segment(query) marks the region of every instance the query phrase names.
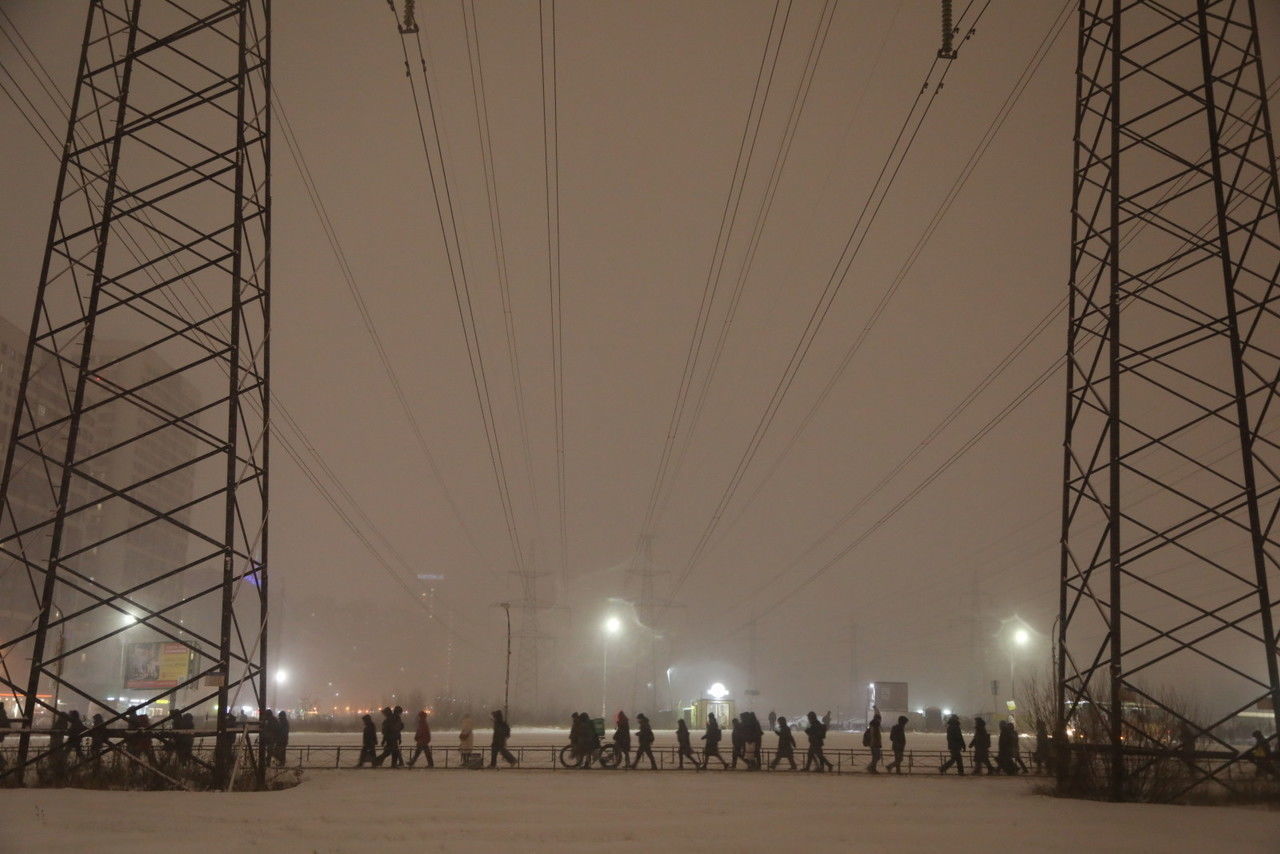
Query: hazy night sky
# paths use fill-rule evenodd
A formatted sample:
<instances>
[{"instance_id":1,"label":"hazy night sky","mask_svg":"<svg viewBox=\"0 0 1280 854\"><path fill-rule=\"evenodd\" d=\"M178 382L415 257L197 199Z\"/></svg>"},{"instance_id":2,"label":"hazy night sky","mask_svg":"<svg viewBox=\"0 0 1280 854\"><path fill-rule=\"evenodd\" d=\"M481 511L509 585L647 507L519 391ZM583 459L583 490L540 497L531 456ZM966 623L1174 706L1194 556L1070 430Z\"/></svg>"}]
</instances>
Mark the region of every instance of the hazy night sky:
<instances>
[{"instance_id":1,"label":"hazy night sky","mask_svg":"<svg viewBox=\"0 0 1280 854\"><path fill-rule=\"evenodd\" d=\"M668 612L656 670L671 666L675 696L688 699L713 679L747 688L748 620L756 615L762 705L849 706L852 649L858 678L910 681L913 704L972 704L1009 665L991 636L1014 613L1045 633L1057 612L1063 377L1055 375L959 461L822 576L775 609L775 604L873 525L1062 354L1067 324L1062 316L829 541L805 551L904 458L1067 293L1076 20L1072 15L1014 111L813 421L743 515L739 517L900 269L1062 7L1059 0L995 0L961 53L835 302L708 548ZM568 591L560 591L538 3L527 0L475 4L531 459L526 459L516 416L460 4L418 3L477 320L521 542L535 553L541 598L569 606L543 612L545 683L557 706L593 708L600 698L600 623L611 597L636 598L624 572L633 557L712 257L774 5L766 0L647 2L558 1L556 21ZM274 137L273 388L333 472L417 573L438 574L436 614L453 612L452 682L462 696L500 697L504 622L495 603L519 593L396 33L384 1L275 2L273 80L352 269L452 495L481 548L471 548L412 436L311 206L282 134ZM660 598L681 575L763 413L939 46L936 0L840 0L715 378L652 540ZM275 649L292 678L284 693L322 697L329 681L364 703L397 691L442 689L447 643L282 453L273 470L272 543ZM57 164L9 101L1 101L0 314L26 327L37 282ZM718 337L823 4L794 0L703 349ZM71 92L84 4L67 0L3 0L3 6L66 93ZM632 626L610 649L611 674L650 673L642 629ZM1280 73L1280 6L1259 2L1268 74ZM8 43L0 41L4 64L61 133L63 125ZM610 704L632 707L632 675L620 675ZM1048 662L1048 644L1034 647L1026 666Z\"/></svg>"}]
</instances>

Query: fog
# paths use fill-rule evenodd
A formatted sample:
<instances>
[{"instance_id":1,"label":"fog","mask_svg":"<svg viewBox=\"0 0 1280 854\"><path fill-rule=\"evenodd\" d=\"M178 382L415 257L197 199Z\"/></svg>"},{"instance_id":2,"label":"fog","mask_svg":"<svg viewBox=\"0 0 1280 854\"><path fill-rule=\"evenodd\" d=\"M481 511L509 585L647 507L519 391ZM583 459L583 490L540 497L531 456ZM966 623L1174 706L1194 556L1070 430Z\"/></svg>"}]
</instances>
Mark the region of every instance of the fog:
<instances>
[{"instance_id":1,"label":"fog","mask_svg":"<svg viewBox=\"0 0 1280 854\"><path fill-rule=\"evenodd\" d=\"M425 1L417 8L474 320L461 320L416 118L396 27L382 1L274 3L273 82L282 111L273 148L273 390L294 424L275 421L311 474L282 452L272 458L270 670L284 670L273 705L346 710L399 699L449 697L478 706L502 701L510 602L514 720L607 707L641 711L689 702L720 681L744 707L862 711L869 681L909 682L912 706L990 709L993 681L1046 679L1059 594L1064 375L1043 376L1065 349L1069 238L1076 22L1059 1L993 2L959 52L884 200L872 190L939 49L937 2L609 2L556 0L554 176L546 169L539 4L528 0L475 3L475 42L468 39L463 4ZM0 42L10 100L1 101L0 314L24 330L30 323L58 164L24 117L37 108L60 133L64 123L9 40ZM66 94L72 91L83 4L5 0L3 8ZM312 203L289 128L434 462L417 441ZM940 223L930 225L1047 34L1052 45ZM751 100L778 8L787 14L757 132ZM851 236L866 235L811 342L805 333ZM468 47L479 44L493 182L487 183ZM1260 3L1267 69L1280 72L1280 8ZM467 335L484 361L496 449L488 440ZM769 190L794 104L803 103L775 190ZM682 381L701 317L706 326L689 379ZM805 64L816 41L822 47L805 97ZM496 253L490 199L496 195L503 251ZM709 277L719 283L708 313L701 311ZM747 163L745 183L735 191L736 162ZM557 315L562 388L557 406Z\"/></svg>"}]
</instances>

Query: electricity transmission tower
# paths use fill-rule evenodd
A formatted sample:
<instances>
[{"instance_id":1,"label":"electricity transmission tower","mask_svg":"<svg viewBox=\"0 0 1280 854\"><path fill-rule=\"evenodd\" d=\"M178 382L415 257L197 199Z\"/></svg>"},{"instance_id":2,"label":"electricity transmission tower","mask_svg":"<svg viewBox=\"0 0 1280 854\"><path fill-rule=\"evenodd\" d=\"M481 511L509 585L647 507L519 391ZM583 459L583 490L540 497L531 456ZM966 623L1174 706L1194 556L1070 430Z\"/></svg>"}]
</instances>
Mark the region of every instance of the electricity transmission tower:
<instances>
[{"instance_id":1,"label":"electricity transmission tower","mask_svg":"<svg viewBox=\"0 0 1280 854\"><path fill-rule=\"evenodd\" d=\"M49 728L58 705L101 714L115 728L129 712L146 710L157 727L164 711L192 712L198 730L227 731L223 711L233 704L260 709L266 703L269 281L269 0L90 0L49 231L0 486L0 593L19 618L2 626L0 683L21 699L23 716L37 729ZM16 762L0 773L11 778L49 753L22 733ZM226 783L232 760L229 740L219 737L214 777Z\"/></svg>"},{"instance_id":2,"label":"electricity transmission tower","mask_svg":"<svg viewBox=\"0 0 1280 854\"><path fill-rule=\"evenodd\" d=\"M1080 8L1057 700L1059 722L1083 732L1089 755L1101 757L1113 798L1127 795L1126 780L1171 754L1169 732L1174 732L1191 788L1215 781L1229 785L1226 773L1242 756L1227 734L1233 725L1276 731L1279 682L1276 627L1280 545L1275 526L1280 504L1280 403L1276 399L1280 352L1277 282L1280 246L1276 164L1253 0L1082 0ZM1168 686L1197 685L1196 708L1167 694Z\"/></svg>"},{"instance_id":3,"label":"electricity transmission tower","mask_svg":"<svg viewBox=\"0 0 1280 854\"><path fill-rule=\"evenodd\" d=\"M521 599L514 603L521 615L519 631L513 635L518 643L516 657L517 665L514 684L517 710L526 716L539 711L541 660L541 646L551 637L542 633L540 627L540 611L552 607L538 598L537 579L548 574L535 571L534 555L532 553L522 569L512 572L518 577L521 588Z\"/></svg>"}]
</instances>

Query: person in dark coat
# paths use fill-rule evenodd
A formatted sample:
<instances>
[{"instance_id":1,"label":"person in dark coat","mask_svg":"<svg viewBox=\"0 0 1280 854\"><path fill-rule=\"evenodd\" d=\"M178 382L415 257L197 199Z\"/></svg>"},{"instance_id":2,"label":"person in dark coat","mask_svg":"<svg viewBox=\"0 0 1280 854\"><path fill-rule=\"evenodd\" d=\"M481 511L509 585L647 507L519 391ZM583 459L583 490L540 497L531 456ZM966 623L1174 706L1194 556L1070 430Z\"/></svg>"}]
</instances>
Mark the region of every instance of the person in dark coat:
<instances>
[{"instance_id":1,"label":"person in dark coat","mask_svg":"<svg viewBox=\"0 0 1280 854\"><path fill-rule=\"evenodd\" d=\"M370 714L366 714L362 716L363 725L362 734L362 745L359 760L356 767L363 767L367 762L376 767L379 763L377 759L377 729Z\"/></svg>"},{"instance_id":2,"label":"person in dark coat","mask_svg":"<svg viewBox=\"0 0 1280 854\"><path fill-rule=\"evenodd\" d=\"M279 737L278 721L273 710L268 708L263 711L260 722L259 733L259 740L265 762L268 766L276 754Z\"/></svg>"},{"instance_id":3,"label":"person in dark coat","mask_svg":"<svg viewBox=\"0 0 1280 854\"><path fill-rule=\"evenodd\" d=\"M1016 729L1007 721L1000 721L997 748L997 765L1002 772L1009 775L1015 775L1019 772L1015 762L1015 756L1017 749L1017 738Z\"/></svg>"},{"instance_id":4,"label":"person in dark coat","mask_svg":"<svg viewBox=\"0 0 1280 854\"><path fill-rule=\"evenodd\" d=\"M905 728L909 721L908 717L904 715L898 718L896 723L890 730L890 742L893 754L893 761L886 765L886 771L892 770L896 774L901 774L901 765L905 750L906 739Z\"/></svg>"},{"instance_id":5,"label":"person in dark coat","mask_svg":"<svg viewBox=\"0 0 1280 854\"><path fill-rule=\"evenodd\" d=\"M1252 732L1254 744L1250 751L1251 759L1255 765L1255 777L1278 776L1275 768L1273 754L1269 741L1259 729Z\"/></svg>"},{"instance_id":6,"label":"person in dark coat","mask_svg":"<svg viewBox=\"0 0 1280 854\"><path fill-rule=\"evenodd\" d=\"M51 756L56 757L60 757L65 743L65 735L68 728L68 718L66 714L61 712L54 712L54 719L49 737L49 751Z\"/></svg>"},{"instance_id":7,"label":"person in dark coat","mask_svg":"<svg viewBox=\"0 0 1280 854\"><path fill-rule=\"evenodd\" d=\"M8 716L4 701L0 699L0 767L4 767L6 763L5 755L2 749L3 744L7 736L7 732L11 727L11 722Z\"/></svg>"},{"instance_id":8,"label":"person in dark coat","mask_svg":"<svg viewBox=\"0 0 1280 854\"><path fill-rule=\"evenodd\" d=\"M286 765L286 751L289 743L290 729L289 721L285 711L282 710L277 713L277 732L276 753L275 757L280 766Z\"/></svg>"},{"instance_id":9,"label":"person in dark coat","mask_svg":"<svg viewBox=\"0 0 1280 854\"><path fill-rule=\"evenodd\" d=\"M755 712L746 712L743 716L743 720L745 740L745 756L750 770L758 770L762 767L763 747L763 729Z\"/></svg>"},{"instance_id":10,"label":"person in dark coat","mask_svg":"<svg viewBox=\"0 0 1280 854\"><path fill-rule=\"evenodd\" d=\"M1035 722L1035 746L1032 758L1037 775L1046 770L1051 774L1053 774L1051 749L1046 725L1042 719L1037 718Z\"/></svg>"},{"instance_id":11,"label":"person in dark coat","mask_svg":"<svg viewBox=\"0 0 1280 854\"><path fill-rule=\"evenodd\" d=\"M647 756L651 766L651 770L656 770L657 766L652 747L654 736L649 720L645 714L638 713L637 718L639 728L636 734L638 746L635 757L630 767L636 768L641 758Z\"/></svg>"},{"instance_id":12,"label":"person in dark coat","mask_svg":"<svg viewBox=\"0 0 1280 854\"><path fill-rule=\"evenodd\" d=\"M786 759L790 765L790 769L794 771L797 767L794 757L795 741L794 736L787 722L785 717L777 717L774 731L778 737L778 744L775 756L770 766L771 770L775 769L782 760Z\"/></svg>"},{"instance_id":13,"label":"person in dark coat","mask_svg":"<svg viewBox=\"0 0 1280 854\"><path fill-rule=\"evenodd\" d=\"M194 761L194 736L186 733L195 729L194 716L188 712L180 715L176 728L183 733L175 737L175 748L178 761L183 764L188 764Z\"/></svg>"},{"instance_id":14,"label":"person in dark coat","mask_svg":"<svg viewBox=\"0 0 1280 854\"><path fill-rule=\"evenodd\" d=\"M507 743L510 736L510 727L506 722L501 710L492 711L493 725L491 744L491 755L489 768L497 768L497 758L500 754L510 767L515 766L517 762L516 758L507 748Z\"/></svg>"},{"instance_id":15,"label":"person in dark coat","mask_svg":"<svg viewBox=\"0 0 1280 854\"><path fill-rule=\"evenodd\" d=\"M68 743L67 752L69 756L73 752L79 760L85 757L83 745L83 740L86 727L78 710L70 710L68 714Z\"/></svg>"},{"instance_id":16,"label":"person in dark coat","mask_svg":"<svg viewBox=\"0 0 1280 854\"><path fill-rule=\"evenodd\" d=\"M705 732L701 738L705 742L702 768L708 767L710 759L714 757L727 769L728 765L719 752L719 746L722 736L721 729L717 722L714 714L709 714Z\"/></svg>"},{"instance_id":17,"label":"person in dark coat","mask_svg":"<svg viewBox=\"0 0 1280 854\"><path fill-rule=\"evenodd\" d=\"M92 718L92 725L89 731L90 743L90 752L94 758L98 758L105 751L107 744L107 730L103 716L99 713L95 713Z\"/></svg>"},{"instance_id":18,"label":"person in dark coat","mask_svg":"<svg viewBox=\"0 0 1280 854\"><path fill-rule=\"evenodd\" d=\"M683 769L684 759L689 758L695 770L700 770L701 766L696 756L693 752L691 744L691 736L685 720L681 718L677 721L676 738L677 736L679 769Z\"/></svg>"},{"instance_id":19,"label":"person in dark coat","mask_svg":"<svg viewBox=\"0 0 1280 854\"><path fill-rule=\"evenodd\" d=\"M809 743L804 770L808 771L815 767L817 771L833 770L834 766L825 756L823 749L827 728L813 710L807 714L808 726L805 730Z\"/></svg>"},{"instance_id":20,"label":"person in dark coat","mask_svg":"<svg viewBox=\"0 0 1280 854\"><path fill-rule=\"evenodd\" d=\"M431 746L431 731L429 723L427 710L420 710L417 716L415 735L415 749L408 763L408 767L413 767L419 755L425 755L428 768L434 768L433 756Z\"/></svg>"},{"instance_id":21,"label":"person in dark coat","mask_svg":"<svg viewBox=\"0 0 1280 854\"><path fill-rule=\"evenodd\" d=\"M940 766L940 773L945 774L950 767L955 766L960 776L964 776L964 767L962 755L965 748L965 743L958 716L954 714L948 717L946 728L947 747L951 757Z\"/></svg>"},{"instance_id":22,"label":"person in dark coat","mask_svg":"<svg viewBox=\"0 0 1280 854\"><path fill-rule=\"evenodd\" d=\"M745 754L746 737L744 727L740 718L733 718L731 722L731 741L732 759L731 768L736 769L739 759L749 766Z\"/></svg>"},{"instance_id":23,"label":"person in dark coat","mask_svg":"<svg viewBox=\"0 0 1280 854\"><path fill-rule=\"evenodd\" d=\"M400 744L402 724L397 719L394 710L389 707L384 707L381 711L383 718L381 729L383 751L374 761L375 767L380 767L385 760L390 758L392 768L403 766L403 760L400 750Z\"/></svg>"},{"instance_id":24,"label":"person in dark coat","mask_svg":"<svg viewBox=\"0 0 1280 854\"><path fill-rule=\"evenodd\" d=\"M995 773L997 769L991 762L990 755L991 737L983 718L977 716L974 721L974 734L968 745L973 751L972 759L973 765L972 773L979 776L985 771L989 774ZM1000 729L1002 737L1004 730L1004 722L1000 722Z\"/></svg>"},{"instance_id":25,"label":"person in dark coat","mask_svg":"<svg viewBox=\"0 0 1280 854\"><path fill-rule=\"evenodd\" d=\"M630 767L631 740L629 719L623 710L619 710L615 719L615 731L613 737L613 741L618 762L618 766L624 769Z\"/></svg>"},{"instance_id":26,"label":"person in dark coat","mask_svg":"<svg viewBox=\"0 0 1280 854\"><path fill-rule=\"evenodd\" d=\"M778 716L774 710L769 711L768 718L767 717L770 732L776 732Z\"/></svg>"},{"instance_id":27,"label":"person in dark coat","mask_svg":"<svg viewBox=\"0 0 1280 854\"><path fill-rule=\"evenodd\" d=\"M871 752L871 760L867 768L868 773L879 774L878 766L882 758L882 735L881 728L882 718L877 712L869 723L866 733L867 737L867 744Z\"/></svg>"},{"instance_id":28,"label":"person in dark coat","mask_svg":"<svg viewBox=\"0 0 1280 854\"><path fill-rule=\"evenodd\" d=\"M584 756L583 769L589 769L594 757L598 756L602 745L601 736L597 731L594 723L588 713L580 712L580 719L582 730Z\"/></svg>"}]
</instances>

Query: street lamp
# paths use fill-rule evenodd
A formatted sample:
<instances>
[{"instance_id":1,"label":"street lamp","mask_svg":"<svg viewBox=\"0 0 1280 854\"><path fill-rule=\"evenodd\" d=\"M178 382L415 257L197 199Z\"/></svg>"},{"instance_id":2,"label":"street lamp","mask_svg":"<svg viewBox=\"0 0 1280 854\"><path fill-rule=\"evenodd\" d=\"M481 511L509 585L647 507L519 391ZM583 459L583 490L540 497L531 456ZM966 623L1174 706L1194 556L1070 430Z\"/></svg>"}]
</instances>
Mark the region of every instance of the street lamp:
<instances>
[{"instance_id":1,"label":"street lamp","mask_svg":"<svg viewBox=\"0 0 1280 854\"><path fill-rule=\"evenodd\" d=\"M620 634L622 627L622 621L616 616L609 616L603 624L602 643L603 650L602 689L602 718L607 718L607 658L609 637Z\"/></svg>"},{"instance_id":2,"label":"street lamp","mask_svg":"<svg viewBox=\"0 0 1280 854\"><path fill-rule=\"evenodd\" d=\"M1015 700L1016 688L1016 664L1018 652L1028 646L1032 637L1025 627L1019 626L1011 634L1011 644L1009 652L1010 670L1009 695L1011 700Z\"/></svg>"},{"instance_id":3,"label":"street lamp","mask_svg":"<svg viewBox=\"0 0 1280 854\"><path fill-rule=\"evenodd\" d=\"M278 693L279 687L287 682L288 672L282 668L278 668L274 675L274 683L272 691L273 695L273 705L278 708Z\"/></svg>"}]
</instances>

